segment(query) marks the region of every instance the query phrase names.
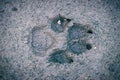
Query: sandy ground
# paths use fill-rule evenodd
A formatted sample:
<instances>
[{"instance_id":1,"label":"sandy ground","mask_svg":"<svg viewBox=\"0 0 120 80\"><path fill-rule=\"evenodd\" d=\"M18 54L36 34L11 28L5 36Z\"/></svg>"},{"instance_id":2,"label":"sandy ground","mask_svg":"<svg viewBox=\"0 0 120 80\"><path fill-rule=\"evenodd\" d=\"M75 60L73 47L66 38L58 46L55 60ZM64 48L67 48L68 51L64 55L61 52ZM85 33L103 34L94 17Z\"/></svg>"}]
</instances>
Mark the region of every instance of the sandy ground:
<instances>
[{"instance_id":1,"label":"sandy ground","mask_svg":"<svg viewBox=\"0 0 120 80\"><path fill-rule=\"evenodd\" d=\"M120 80L120 68L119 70L120 64L120 1L118 0L0 0L0 80ZM69 63L61 64L52 63L48 62L49 55L53 52L54 49L65 49L66 47L66 42L67 32L68 26L62 33L58 33L54 32L51 28L51 23L53 18L55 18L55 17L60 14L68 18L72 19L71 24L74 23L79 23L83 25L86 25L93 30L93 34L88 37L87 42L91 43L92 45L92 49L86 51L79 55L71 54L69 51L68 54L72 56L73 60L74 62L70 64ZM33 49L31 45L32 37L32 29L34 28L36 27L45 28L41 31L48 33L52 38L49 44L50 45L53 40L53 44L47 51L40 53L43 55L35 55L33 51L32 52Z\"/></svg>"}]
</instances>

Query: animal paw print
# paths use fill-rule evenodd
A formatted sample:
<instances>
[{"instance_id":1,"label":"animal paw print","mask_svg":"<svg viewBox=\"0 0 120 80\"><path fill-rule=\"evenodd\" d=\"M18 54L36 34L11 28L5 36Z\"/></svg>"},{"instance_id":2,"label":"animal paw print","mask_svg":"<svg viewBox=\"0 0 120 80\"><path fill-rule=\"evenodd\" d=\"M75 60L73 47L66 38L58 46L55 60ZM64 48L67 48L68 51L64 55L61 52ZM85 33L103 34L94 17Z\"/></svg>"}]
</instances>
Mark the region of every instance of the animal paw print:
<instances>
[{"instance_id":1,"label":"animal paw print","mask_svg":"<svg viewBox=\"0 0 120 80\"><path fill-rule=\"evenodd\" d=\"M54 50L53 51L49 56L49 57L48 61L54 63L64 64L65 63L72 63L73 61L72 57L69 57L68 53L71 52L69 53L74 54L78 55L81 54L87 50L88 50L92 49L92 45L89 43L87 43L86 36L87 38L87 34L93 34L92 30L90 28L89 31L86 27L86 26L76 23L72 23L74 24L68 28L67 33L66 42L67 46L65 50L58 49ZM45 51L49 49L53 44L53 40L52 36L48 33L48 34L43 30L39 28L33 28L32 33L32 40L31 42L33 53L37 55L41 55L41 54L45 53ZM72 20L68 18L62 17L64 16L59 15L58 17L54 18L52 22L51 23L51 30L55 32L56 34L63 33L64 33L65 29Z\"/></svg>"}]
</instances>

